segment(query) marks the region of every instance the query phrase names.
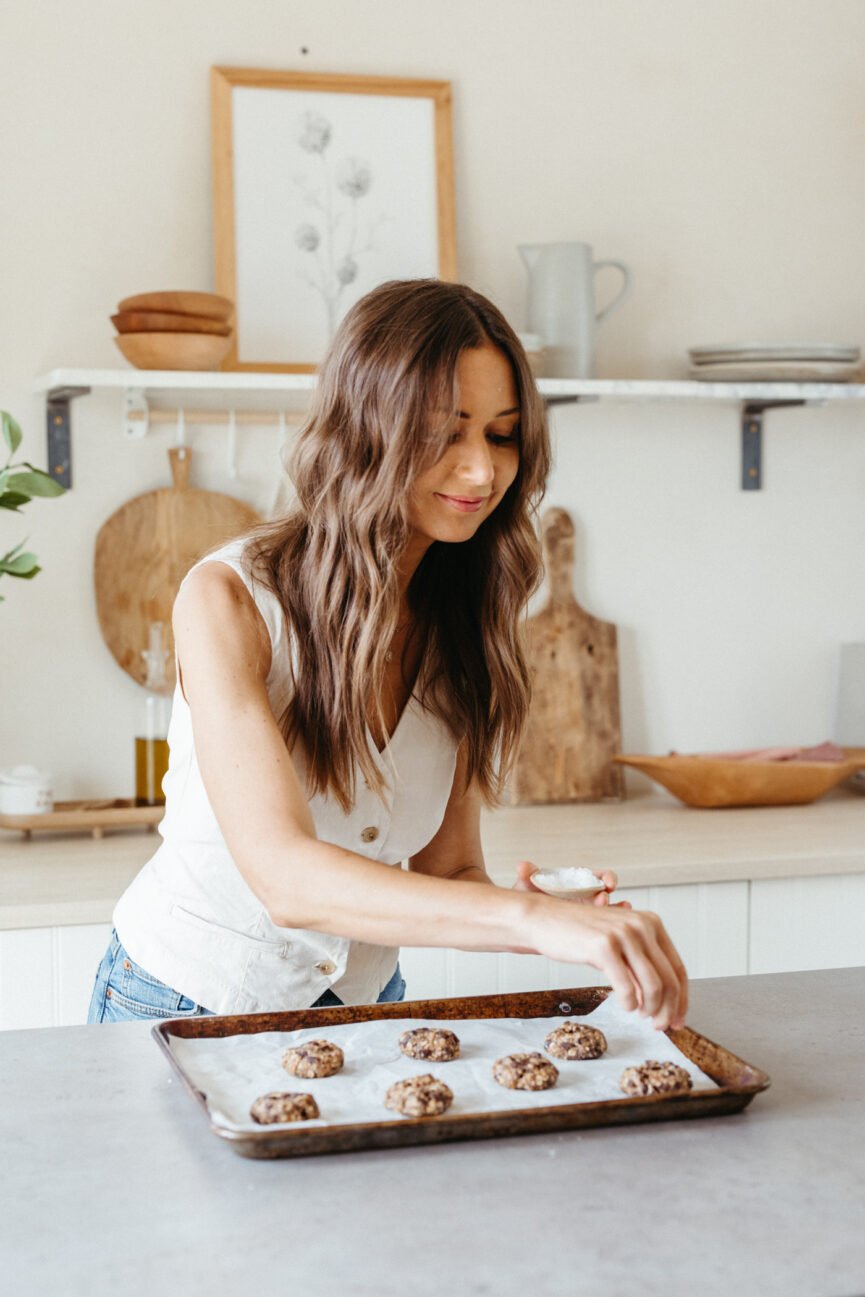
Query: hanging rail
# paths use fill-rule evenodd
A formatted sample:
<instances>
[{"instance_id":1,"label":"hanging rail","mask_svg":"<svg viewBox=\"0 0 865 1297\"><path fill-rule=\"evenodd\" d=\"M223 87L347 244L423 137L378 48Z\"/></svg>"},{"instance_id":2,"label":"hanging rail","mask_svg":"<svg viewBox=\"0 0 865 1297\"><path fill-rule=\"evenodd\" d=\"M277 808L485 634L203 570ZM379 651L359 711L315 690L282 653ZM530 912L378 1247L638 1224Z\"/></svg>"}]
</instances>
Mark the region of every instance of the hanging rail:
<instances>
[{"instance_id":1,"label":"hanging rail","mask_svg":"<svg viewBox=\"0 0 865 1297\"><path fill-rule=\"evenodd\" d=\"M284 424L288 426L300 426L307 416L302 412L275 411L183 409L183 417L186 425L230 425L232 418L237 426L279 427ZM126 435L137 438L145 435L151 426L165 424L177 424L181 412L179 408L129 409L125 412L124 427Z\"/></svg>"}]
</instances>

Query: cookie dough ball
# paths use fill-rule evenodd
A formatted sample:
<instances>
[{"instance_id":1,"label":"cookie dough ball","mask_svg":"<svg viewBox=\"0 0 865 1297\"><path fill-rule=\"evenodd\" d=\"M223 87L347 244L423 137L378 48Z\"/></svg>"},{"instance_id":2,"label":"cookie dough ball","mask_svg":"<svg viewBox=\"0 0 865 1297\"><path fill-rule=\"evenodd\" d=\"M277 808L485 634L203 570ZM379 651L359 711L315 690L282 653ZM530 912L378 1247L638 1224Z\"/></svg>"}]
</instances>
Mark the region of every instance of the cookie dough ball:
<instances>
[{"instance_id":1,"label":"cookie dough ball","mask_svg":"<svg viewBox=\"0 0 865 1297\"><path fill-rule=\"evenodd\" d=\"M423 1117L440 1115L446 1111L453 1101L453 1094L449 1087L431 1074L426 1074L403 1079L390 1086L385 1095L385 1107L409 1117Z\"/></svg>"},{"instance_id":2,"label":"cookie dough ball","mask_svg":"<svg viewBox=\"0 0 865 1297\"><path fill-rule=\"evenodd\" d=\"M607 1041L602 1032L596 1028L583 1024L567 1021L548 1034L545 1040L545 1048L554 1057L567 1060L587 1060L601 1057L607 1049Z\"/></svg>"},{"instance_id":3,"label":"cookie dough ball","mask_svg":"<svg viewBox=\"0 0 865 1297\"><path fill-rule=\"evenodd\" d=\"M669 1061L661 1062L653 1060L648 1060L642 1064L631 1066L625 1069L620 1080L620 1088L628 1096L668 1095L685 1093L692 1088L692 1079L687 1070L679 1065Z\"/></svg>"},{"instance_id":4,"label":"cookie dough ball","mask_svg":"<svg viewBox=\"0 0 865 1297\"><path fill-rule=\"evenodd\" d=\"M340 1047L328 1041L316 1039L297 1046L287 1048L282 1055L282 1065L290 1074L307 1079L327 1077L339 1071L344 1066L344 1054Z\"/></svg>"},{"instance_id":5,"label":"cookie dough ball","mask_svg":"<svg viewBox=\"0 0 865 1297\"><path fill-rule=\"evenodd\" d=\"M402 1053L411 1058L438 1062L451 1061L460 1055L460 1041L454 1032L444 1028L423 1027L404 1031L399 1039L399 1047Z\"/></svg>"},{"instance_id":6,"label":"cookie dough ball","mask_svg":"<svg viewBox=\"0 0 865 1297\"><path fill-rule=\"evenodd\" d=\"M557 1068L539 1052L514 1053L499 1059L493 1064L492 1072L494 1079L502 1086L511 1089L535 1091L547 1089L555 1085L559 1074Z\"/></svg>"},{"instance_id":7,"label":"cookie dough ball","mask_svg":"<svg viewBox=\"0 0 865 1297\"><path fill-rule=\"evenodd\" d=\"M256 1099L250 1109L250 1114L255 1121L261 1124L296 1122L317 1118L321 1115L313 1095L306 1093L280 1092L270 1092Z\"/></svg>"}]
</instances>

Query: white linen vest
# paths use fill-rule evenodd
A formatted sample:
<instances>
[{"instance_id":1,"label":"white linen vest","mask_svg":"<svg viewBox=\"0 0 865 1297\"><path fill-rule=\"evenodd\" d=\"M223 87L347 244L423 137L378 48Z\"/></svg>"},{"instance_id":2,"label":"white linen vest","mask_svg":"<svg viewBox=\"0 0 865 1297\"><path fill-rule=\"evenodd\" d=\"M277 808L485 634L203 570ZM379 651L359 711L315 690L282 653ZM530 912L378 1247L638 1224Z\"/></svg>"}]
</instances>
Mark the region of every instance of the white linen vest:
<instances>
[{"instance_id":1,"label":"white linen vest","mask_svg":"<svg viewBox=\"0 0 865 1297\"><path fill-rule=\"evenodd\" d=\"M373 1003L394 972L399 951L317 932L276 926L233 862L204 789L194 748L190 710L179 686L175 689L169 733L170 766L164 781L166 812L159 830L164 841L118 901L113 918L120 939L133 959L154 976L213 1012L223 1014L296 1009L310 1006L328 987L347 1004ZM316 795L308 799L317 837L387 865L398 866L430 841L442 822L453 781L457 744L449 729L411 697L383 754L371 748L393 788L382 799L366 788L358 773L355 805L346 814L331 797ZM272 593L252 579L242 559L243 540L233 542L200 561L222 561L242 578L263 618L271 638L272 660L266 684L270 706L278 719L291 693L290 644L280 605ZM292 755L301 783L305 784L305 761L299 748Z\"/></svg>"}]
</instances>

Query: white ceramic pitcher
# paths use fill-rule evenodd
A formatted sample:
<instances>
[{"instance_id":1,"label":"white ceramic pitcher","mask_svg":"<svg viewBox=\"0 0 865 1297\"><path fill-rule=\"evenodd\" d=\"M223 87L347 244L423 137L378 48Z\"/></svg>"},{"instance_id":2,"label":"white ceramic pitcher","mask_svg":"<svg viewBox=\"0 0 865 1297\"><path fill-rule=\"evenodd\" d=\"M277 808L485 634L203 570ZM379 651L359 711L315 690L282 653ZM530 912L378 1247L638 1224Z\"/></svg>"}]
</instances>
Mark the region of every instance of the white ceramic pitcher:
<instances>
[{"instance_id":1,"label":"white ceramic pitcher","mask_svg":"<svg viewBox=\"0 0 865 1297\"><path fill-rule=\"evenodd\" d=\"M544 369L548 377L593 378L595 365L595 326L626 300L632 289L631 272L625 264L616 260L594 260L591 245L577 242L558 242L517 246L529 274L527 329L543 337L545 350ZM614 267L622 273L624 281L618 295L600 311L596 310L594 284L596 272L605 267Z\"/></svg>"}]
</instances>

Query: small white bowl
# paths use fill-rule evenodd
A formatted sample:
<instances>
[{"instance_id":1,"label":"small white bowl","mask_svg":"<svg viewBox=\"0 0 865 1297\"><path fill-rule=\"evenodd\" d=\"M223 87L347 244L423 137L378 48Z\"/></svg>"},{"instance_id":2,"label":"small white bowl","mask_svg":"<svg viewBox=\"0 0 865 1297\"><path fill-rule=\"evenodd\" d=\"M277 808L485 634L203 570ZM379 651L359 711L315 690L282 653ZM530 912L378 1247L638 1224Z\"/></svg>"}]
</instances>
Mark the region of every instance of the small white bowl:
<instances>
[{"instance_id":1,"label":"small white bowl","mask_svg":"<svg viewBox=\"0 0 865 1297\"><path fill-rule=\"evenodd\" d=\"M606 888L604 882L595 875L595 881L592 885L574 888L566 883L567 876L571 873L571 869L559 870L537 870L530 876L530 880L535 887L547 894L560 899L579 901L590 900Z\"/></svg>"}]
</instances>

